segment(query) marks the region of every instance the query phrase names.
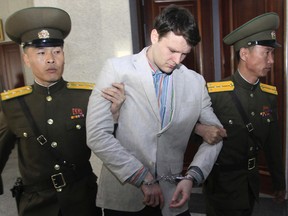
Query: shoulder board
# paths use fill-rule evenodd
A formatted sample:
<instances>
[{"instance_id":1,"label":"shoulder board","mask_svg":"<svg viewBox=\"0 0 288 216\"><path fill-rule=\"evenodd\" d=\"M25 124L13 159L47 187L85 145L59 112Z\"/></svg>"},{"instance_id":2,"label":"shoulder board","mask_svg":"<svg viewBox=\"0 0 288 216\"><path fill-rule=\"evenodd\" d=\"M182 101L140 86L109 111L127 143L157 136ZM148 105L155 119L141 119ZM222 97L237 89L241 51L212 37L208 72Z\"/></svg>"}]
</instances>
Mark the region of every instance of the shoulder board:
<instances>
[{"instance_id":1,"label":"shoulder board","mask_svg":"<svg viewBox=\"0 0 288 216\"><path fill-rule=\"evenodd\" d=\"M211 93L219 92L232 91L234 90L234 83L231 81L222 81L218 82L208 82L207 84L208 92Z\"/></svg>"},{"instance_id":2,"label":"shoulder board","mask_svg":"<svg viewBox=\"0 0 288 216\"><path fill-rule=\"evenodd\" d=\"M23 87L22 87L6 91L6 92L1 93L1 100L3 101L7 100L21 96L29 94L32 92L32 87L30 86L25 86Z\"/></svg>"},{"instance_id":3,"label":"shoulder board","mask_svg":"<svg viewBox=\"0 0 288 216\"><path fill-rule=\"evenodd\" d=\"M276 95L278 95L277 89L276 86L268 85L269 84L260 83L260 87L262 91L268 93Z\"/></svg>"},{"instance_id":4,"label":"shoulder board","mask_svg":"<svg viewBox=\"0 0 288 216\"><path fill-rule=\"evenodd\" d=\"M82 82L68 82L67 84L67 88L70 89L75 89L90 90L94 90L92 89L96 86L95 85L94 83Z\"/></svg>"}]
</instances>

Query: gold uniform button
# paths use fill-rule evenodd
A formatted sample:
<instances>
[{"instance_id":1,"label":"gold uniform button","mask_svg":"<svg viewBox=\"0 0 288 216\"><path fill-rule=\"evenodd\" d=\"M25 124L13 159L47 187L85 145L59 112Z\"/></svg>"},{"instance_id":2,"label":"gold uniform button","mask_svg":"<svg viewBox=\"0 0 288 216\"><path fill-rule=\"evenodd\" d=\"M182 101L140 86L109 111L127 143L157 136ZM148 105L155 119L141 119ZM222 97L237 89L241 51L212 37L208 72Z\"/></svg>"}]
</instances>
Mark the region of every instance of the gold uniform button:
<instances>
[{"instance_id":1,"label":"gold uniform button","mask_svg":"<svg viewBox=\"0 0 288 216\"><path fill-rule=\"evenodd\" d=\"M60 165L56 164L54 167L55 170L59 170L60 169Z\"/></svg>"},{"instance_id":2,"label":"gold uniform button","mask_svg":"<svg viewBox=\"0 0 288 216\"><path fill-rule=\"evenodd\" d=\"M28 137L28 135L25 131L23 134L24 137Z\"/></svg>"},{"instance_id":3,"label":"gold uniform button","mask_svg":"<svg viewBox=\"0 0 288 216\"><path fill-rule=\"evenodd\" d=\"M54 121L52 120L54 119L48 119L47 122L49 125L52 125Z\"/></svg>"},{"instance_id":4,"label":"gold uniform button","mask_svg":"<svg viewBox=\"0 0 288 216\"><path fill-rule=\"evenodd\" d=\"M52 142L51 145L52 148L56 148L58 144L56 143L58 142Z\"/></svg>"},{"instance_id":5,"label":"gold uniform button","mask_svg":"<svg viewBox=\"0 0 288 216\"><path fill-rule=\"evenodd\" d=\"M77 124L76 126L77 127L75 128L80 130L81 129L81 125Z\"/></svg>"},{"instance_id":6,"label":"gold uniform button","mask_svg":"<svg viewBox=\"0 0 288 216\"><path fill-rule=\"evenodd\" d=\"M52 97L51 96L47 96L46 99L48 102L52 101Z\"/></svg>"}]
</instances>

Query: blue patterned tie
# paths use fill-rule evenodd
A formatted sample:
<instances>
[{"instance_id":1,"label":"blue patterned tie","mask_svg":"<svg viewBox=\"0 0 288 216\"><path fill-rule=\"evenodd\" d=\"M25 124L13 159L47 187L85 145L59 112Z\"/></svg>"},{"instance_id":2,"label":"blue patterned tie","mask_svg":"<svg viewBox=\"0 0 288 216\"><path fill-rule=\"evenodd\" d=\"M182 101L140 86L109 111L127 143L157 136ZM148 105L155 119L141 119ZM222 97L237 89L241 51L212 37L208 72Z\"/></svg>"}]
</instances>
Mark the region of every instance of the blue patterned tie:
<instances>
[{"instance_id":1,"label":"blue patterned tie","mask_svg":"<svg viewBox=\"0 0 288 216\"><path fill-rule=\"evenodd\" d=\"M171 106L172 108L171 99L172 95L170 94L172 93L171 84L169 86L172 76L169 75L158 70L154 73L153 72L153 77L156 95L158 103L158 106L160 110L160 114L161 120L162 121L161 126L162 128L166 126L170 121L171 119L171 112L172 114Z\"/></svg>"}]
</instances>

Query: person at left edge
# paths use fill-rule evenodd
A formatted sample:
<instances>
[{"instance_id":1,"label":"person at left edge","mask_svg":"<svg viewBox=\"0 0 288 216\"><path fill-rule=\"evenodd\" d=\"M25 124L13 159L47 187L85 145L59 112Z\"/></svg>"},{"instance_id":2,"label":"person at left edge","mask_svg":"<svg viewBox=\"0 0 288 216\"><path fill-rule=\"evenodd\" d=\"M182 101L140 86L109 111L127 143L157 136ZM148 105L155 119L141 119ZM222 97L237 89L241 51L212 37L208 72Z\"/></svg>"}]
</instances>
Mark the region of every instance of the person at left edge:
<instances>
[{"instance_id":1,"label":"person at left edge","mask_svg":"<svg viewBox=\"0 0 288 216\"><path fill-rule=\"evenodd\" d=\"M19 207L19 216L88 216L102 215L101 209L96 207L97 178L93 172L89 161L91 152L86 143L86 130L85 123L88 100L94 84L79 82L67 82L62 77L64 69L64 54L63 50L64 38L69 34L71 27L71 20L69 14L62 9L47 7L34 7L21 10L11 15L6 21L6 32L10 39L23 45L23 59L26 65L31 69L35 79L34 85L14 89L1 94L0 133L0 174L3 169L11 151L17 140L20 173L23 180L24 190L20 198ZM124 86L120 84L113 84L115 88L109 87L103 91L103 96L112 102L110 109L115 118L117 118L117 112L124 99ZM4 186L0 185L1 190Z\"/></svg>"}]
</instances>

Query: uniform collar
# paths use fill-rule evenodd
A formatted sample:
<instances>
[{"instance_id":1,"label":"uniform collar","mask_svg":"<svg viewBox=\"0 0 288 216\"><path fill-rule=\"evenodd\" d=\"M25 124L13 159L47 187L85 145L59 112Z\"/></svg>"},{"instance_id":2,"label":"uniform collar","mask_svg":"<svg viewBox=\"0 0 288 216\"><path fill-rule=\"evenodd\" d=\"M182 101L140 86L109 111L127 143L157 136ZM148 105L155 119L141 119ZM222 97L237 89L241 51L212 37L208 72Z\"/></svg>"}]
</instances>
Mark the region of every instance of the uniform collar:
<instances>
[{"instance_id":1,"label":"uniform collar","mask_svg":"<svg viewBox=\"0 0 288 216\"><path fill-rule=\"evenodd\" d=\"M245 89L253 91L257 88L260 82L259 81L255 84L251 84L244 79L239 72L239 70L237 70L232 76L232 81L236 83Z\"/></svg>"},{"instance_id":2,"label":"uniform collar","mask_svg":"<svg viewBox=\"0 0 288 216\"><path fill-rule=\"evenodd\" d=\"M34 82L34 91L36 91L38 93L47 95L48 93L48 95L53 94L56 92L57 92L65 86L66 86L66 80L65 82L61 76L61 79L56 83L49 87L45 87L38 84L39 83Z\"/></svg>"}]
</instances>

